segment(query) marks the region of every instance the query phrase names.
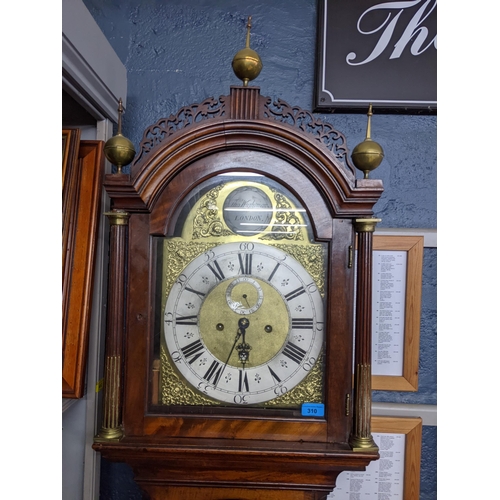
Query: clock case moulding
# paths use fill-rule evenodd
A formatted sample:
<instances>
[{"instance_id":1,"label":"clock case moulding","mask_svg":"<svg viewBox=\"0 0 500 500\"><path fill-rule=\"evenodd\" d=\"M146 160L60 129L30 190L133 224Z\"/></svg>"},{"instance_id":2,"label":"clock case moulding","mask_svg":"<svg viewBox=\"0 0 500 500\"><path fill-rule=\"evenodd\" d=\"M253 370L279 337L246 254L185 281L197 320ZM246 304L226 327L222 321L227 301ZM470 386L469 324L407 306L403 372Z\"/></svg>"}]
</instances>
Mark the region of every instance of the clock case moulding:
<instances>
[{"instance_id":1,"label":"clock case moulding","mask_svg":"<svg viewBox=\"0 0 500 500\"><path fill-rule=\"evenodd\" d=\"M260 95L259 87L232 87L230 94L189 106L147 128L129 173L106 174L104 184L113 208L107 214L110 224L110 260L103 421L93 448L109 460L127 462L134 470L136 482L153 498L171 498L172 489L199 487L277 491L304 491L304 498L320 498L333 489L337 475L344 470L362 470L379 455L370 433L371 273L372 234L376 221L371 210L383 192L382 180L356 178L344 135L304 110ZM282 184L307 210L315 240L328 245L325 365L325 417L319 418L256 415L243 407L236 407L231 414L205 414L202 406L198 412L161 413L151 401L154 388L153 348L156 281L153 237L172 236L181 203L195 187L217 175L234 171L261 174ZM358 237L356 305L353 250ZM353 364L355 314L356 318L356 347Z\"/></svg>"}]
</instances>

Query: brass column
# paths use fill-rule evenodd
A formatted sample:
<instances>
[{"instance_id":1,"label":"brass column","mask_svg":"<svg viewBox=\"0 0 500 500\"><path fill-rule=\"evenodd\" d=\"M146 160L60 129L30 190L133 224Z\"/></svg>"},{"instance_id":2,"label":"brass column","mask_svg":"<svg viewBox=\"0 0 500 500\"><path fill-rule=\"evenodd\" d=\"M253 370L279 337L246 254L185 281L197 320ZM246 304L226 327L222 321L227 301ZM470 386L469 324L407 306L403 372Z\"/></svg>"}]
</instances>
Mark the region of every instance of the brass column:
<instances>
[{"instance_id":1,"label":"brass column","mask_svg":"<svg viewBox=\"0 0 500 500\"><path fill-rule=\"evenodd\" d=\"M110 224L110 249L107 327L106 338L104 380L103 422L97 440L118 440L123 436L122 421L122 379L123 375L122 362L124 322L125 292L126 241L128 225L129 214L122 210L113 210L104 214L108 217Z\"/></svg>"},{"instance_id":2,"label":"brass column","mask_svg":"<svg viewBox=\"0 0 500 500\"><path fill-rule=\"evenodd\" d=\"M356 316L354 374L354 403L353 426L349 442L354 451L377 451L378 449L371 434L371 356L372 344L371 340L372 306L372 257L373 235L376 225L381 219L356 219L355 224L358 241L357 261L356 306Z\"/></svg>"}]
</instances>

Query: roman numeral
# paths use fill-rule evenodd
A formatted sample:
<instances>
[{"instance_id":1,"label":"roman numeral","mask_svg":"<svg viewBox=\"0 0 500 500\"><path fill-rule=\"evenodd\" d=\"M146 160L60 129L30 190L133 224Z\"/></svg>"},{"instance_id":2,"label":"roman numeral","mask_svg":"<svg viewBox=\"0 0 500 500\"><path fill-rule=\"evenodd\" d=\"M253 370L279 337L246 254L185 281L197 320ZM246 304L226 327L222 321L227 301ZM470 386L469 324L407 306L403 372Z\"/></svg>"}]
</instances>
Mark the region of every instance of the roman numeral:
<instances>
[{"instance_id":1,"label":"roman numeral","mask_svg":"<svg viewBox=\"0 0 500 500\"><path fill-rule=\"evenodd\" d=\"M215 276L218 281L222 281L225 277L217 261L215 259L213 262L214 267L211 266L209 262L207 265L209 269L210 269Z\"/></svg>"},{"instance_id":2,"label":"roman numeral","mask_svg":"<svg viewBox=\"0 0 500 500\"><path fill-rule=\"evenodd\" d=\"M313 327L314 321L313 323L313 318L292 318L292 329L312 329Z\"/></svg>"},{"instance_id":3,"label":"roman numeral","mask_svg":"<svg viewBox=\"0 0 500 500\"><path fill-rule=\"evenodd\" d=\"M271 281L274 276L280 265L280 263L277 263L275 267L269 277L268 276L268 281Z\"/></svg>"},{"instance_id":4,"label":"roman numeral","mask_svg":"<svg viewBox=\"0 0 500 500\"><path fill-rule=\"evenodd\" d=\"M176 325L191 325L195 326L197 323L197 317L196 315L192 315L190 316L178 316L176 319Z\"/></svg>"},{"instance_id":5,"label":"roman numeral","mask_svg":"<svg viewBox=\"0 0 500 500\"><path fill-rule=\"evenodd\" d=\"M244 391L249 392L249 385L247 376L247 372L244 372L244 370L239 370L239 380L238 389L239 393Z\"/></svg>"},{"instance_id":6,"label":"roman numeral","mask_svg":"<svg viewBox=\"0 0 500 500\"><path fill-rule=\"evenodd\" d=\"M288 342L283 351L283 354L298 364L300 364L306 354L306 351L301 348L290 342Z\"/></svg>"},{"instance_id":7,"label":"roman numeral","mask_svg":"<svg viewBox=\"0 0 500 500\"><path fill-rule=\"evenodd\" d=\"M197 340L188 345L181 349L181 352L188 361L190 365L191 364L202 355L205 349L203 345L200 340Z\"/></svg>"},{"instance_id":8,"label":"roman numeral","mask_svg":"<svg viewBox=\"0 0 500 500\"><path fill-rule=\"evenodd\" d=\"M275 372L271 369L269 365L268 364L268 368L270 372L272 377L275 381L276 383L280 383L281 381L281 380Z\"/></svg>"},{"instance_id":9,"label":"roman numeral","mask_svg":"<svg viewBox=\"0 0 500 500\"><path fill-rule=\"evenodd\" d=\"M222 373L222 370L223 366L216 360L214 360L207 371L203 377L207 382L211 382L211 378L212 379L214 380L212 382L214 386L216 386Z\"/></svg>"},{"instance_id":10,"label":"roman numeral","mask_svg":"<svg viewBox=\"0 0 500 500\"><path fill-rule=\"evenodd\" d=\"M239 261L240 265L240 270L238 271L242 274L246 274L247 275L251 274L252 270L252 254L247 253L243 254L239 253L238 256Z\"/></svg>"},{"instance_id":11,"label":"roman numeral","mask_svg":"<svg viewBox=\"0 0 500 500\"><path fill-rule=\"evenodd\" d=\"M201 292L188 287L185 287L185 291L186 290L193 293L198 295L199 297L203 299L205 296L205 294Z\"/></svg>"},{"instance_id":12,"label":"roman numeral","mask_svg":"<svg viewBox=\"0 0 500 500\"><path fill-rule=\"evenodd\" d=\"M300 287L288 293L285 297L286 300L289 301L299 296L304 293L305 293L305 289L304 287Z\"/></svg>"}]
</instances>

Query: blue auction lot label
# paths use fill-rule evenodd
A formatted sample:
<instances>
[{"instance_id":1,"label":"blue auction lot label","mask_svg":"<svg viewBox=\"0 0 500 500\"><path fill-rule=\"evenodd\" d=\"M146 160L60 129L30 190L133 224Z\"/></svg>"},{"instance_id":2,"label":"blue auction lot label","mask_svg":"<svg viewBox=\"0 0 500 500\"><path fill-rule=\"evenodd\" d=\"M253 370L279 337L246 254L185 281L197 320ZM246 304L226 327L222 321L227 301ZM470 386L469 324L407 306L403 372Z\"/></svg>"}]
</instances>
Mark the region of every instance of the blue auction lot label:
<instances>
[{"instance_id":1,"label":"blue auction lot label","mask_svg":"<svg viewBox=\"0 0 500 500\"><path fill-rule=\"evenodd\" d=\"M318 403L304 403L301 407L301 416L318 417L323 417L324 415L324 404Z\"/></svg>"}]
</instances>

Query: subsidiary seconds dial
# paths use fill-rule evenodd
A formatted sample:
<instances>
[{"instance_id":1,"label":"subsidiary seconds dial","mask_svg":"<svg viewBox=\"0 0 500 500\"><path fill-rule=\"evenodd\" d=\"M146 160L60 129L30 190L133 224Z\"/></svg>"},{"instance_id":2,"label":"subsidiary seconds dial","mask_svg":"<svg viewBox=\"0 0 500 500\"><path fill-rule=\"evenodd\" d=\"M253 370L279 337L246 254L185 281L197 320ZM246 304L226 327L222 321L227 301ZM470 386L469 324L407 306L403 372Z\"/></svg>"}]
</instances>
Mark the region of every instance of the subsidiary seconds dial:
<instances>
[{"instance_id":1,"label":"subsidiary seconds dial","mask_svg":"<svg viewBox=\"0 0 500 500\"><path fill-rule=\"evenodd\" d=\"M185 267L168 295L164 313L164 328L166 344L171 358L180 374L188 384L219 402L237 404L256 404L269 401L289 391L303 380L318 359L323 343L324 314L322 297L314 280L299 262L278 248L258 243L246 242L220 245L194 259Z\"/></svg>"},{"instance_id":2,"label":"subsidiary seconds dial","mask_svg":"<svg viewBox=\"0 0 500 500\"><path fill-rule=\"evenodd\" d=\"M231 310L232 310L238 314L251 314L257 311L260 306L262 305L264 297L262 288L258 282L253 278L246 276L241 276L231 281L226 290L226 301Z\"/></svg>"}]
</instances>

